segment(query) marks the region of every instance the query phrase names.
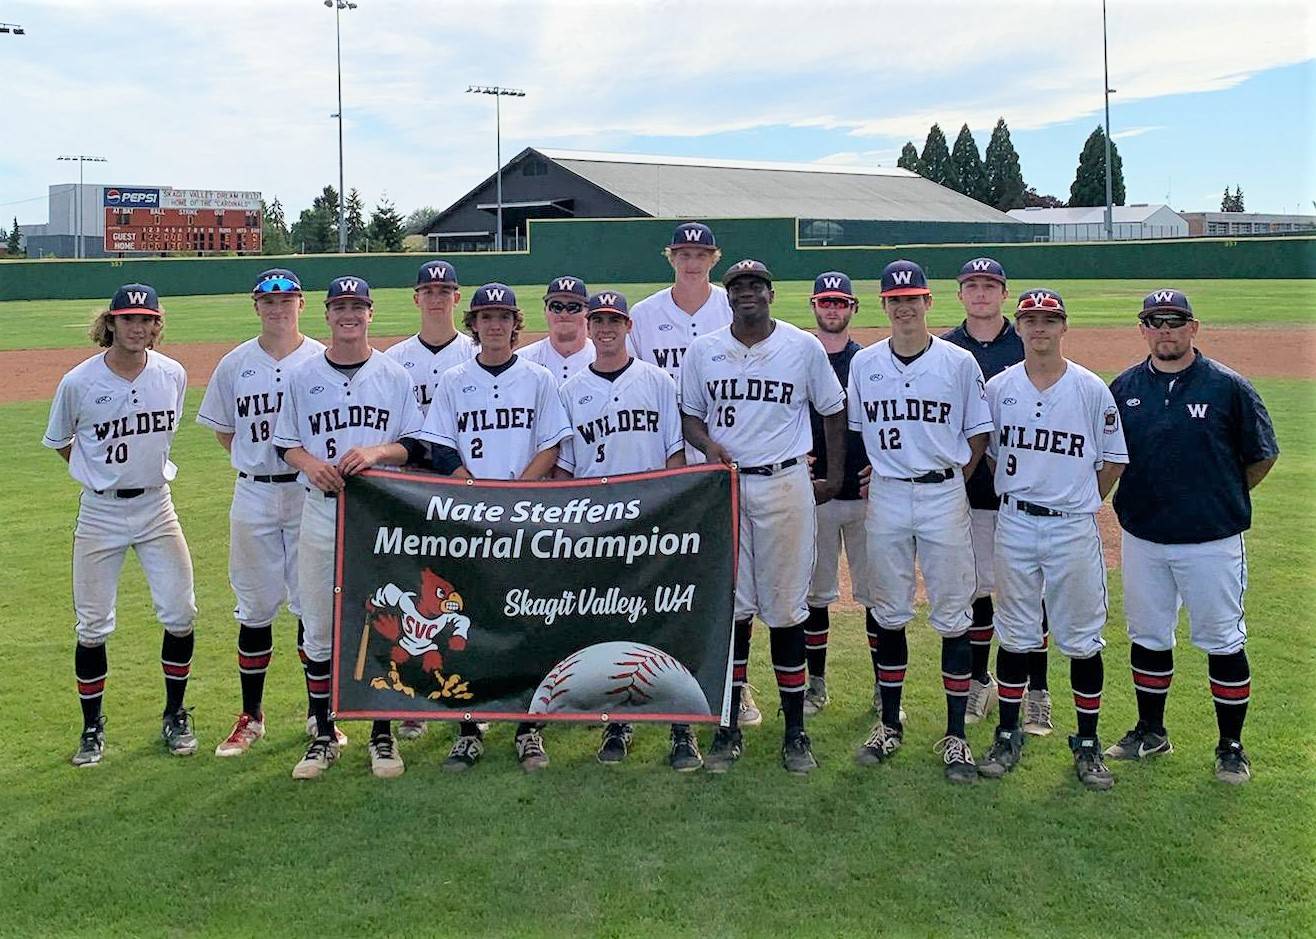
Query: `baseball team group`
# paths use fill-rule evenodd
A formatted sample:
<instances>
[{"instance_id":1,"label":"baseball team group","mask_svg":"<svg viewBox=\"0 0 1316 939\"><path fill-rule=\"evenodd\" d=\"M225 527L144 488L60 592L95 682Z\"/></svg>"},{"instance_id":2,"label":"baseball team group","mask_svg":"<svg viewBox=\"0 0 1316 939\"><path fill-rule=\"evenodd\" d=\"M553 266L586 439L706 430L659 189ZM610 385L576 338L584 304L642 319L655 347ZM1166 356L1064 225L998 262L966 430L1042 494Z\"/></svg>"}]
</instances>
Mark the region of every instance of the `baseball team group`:
<instances>
[{"instance_id":1,"label":"baseball team group","mask_svg":"<svg viewBox=\"0 0 1316 939\"><path fill-rule=\"evenodd\" d=\"M372 294L362 277L334 278L326 297L327 346L300 331L306 296L297 274L282 268L261 273L251 292L259 333L218 362L196 417L229 453L236 475L230 515L230 579L236 600L239 715L215 755L241 757L264 736L263 686L275 647L273 623L283 605L298 619L297 645L306 677L308 748L291 773L301 780L325 774L349 741L330 711L336 501L346 478L378 465L405 465L464 478L533 480L609 476L718 461L736 466L740 508L730 716L703 753L690 725L672 725L668 761L675 771L728 772L744 751L742 729L763 721L747 680L753 619L765 624L785 728L780 763L797 775L818 767L804 723L830 706L826 674L830 606L839 600L839 563L846 557L855 601L864 606L877 720L854 756L865 767L890 763L905 742L904 686L919 570L931 627L940 637L946 732L933 744L952 783L1004 777L1021 761L1025 739L1053 732L1047 661L1052 646L1069 660L1076 724L1068 740L1078 781L1097 791L1115 784L1108 761L1154 759L1173 752L1165 721L1180 608L1187 607L1191 643L1205 653L1218 728L1214 776L1224 783L1246 783L1252 770L1241 740L1251 681L1244 616L1251 495L1279 456L1272 423L1252 384L1195 347L1200 322L1182 291L1158 290L1130 308L1149 353L1108 384L1063 354L1069 312L1059 292L1041 287L1011 296L1002 264L986 256L967 261L957 277L963 324L940 337L928 329L933 296L920 265L899 259L881 271L879 302L891 336L864 348L851 337L861 302L845 272L819 274L810 301L817 328L809 332L773 316L773 273L759 260L740 260L710 282L722 254L709 226L679 224L665 249L674 283L631 306L618 291L590 292L578 276L554 277L543 298L548 337L519 347L524 318L513 290L500 282L479 286L465 305L454 265L435 259L419 267L414 293L420 330L383 351L371 348ZM185 695L194 651L195 603L191 557L170 495L172 442L184 415L185 370L157 350L166 314L152 286L125 284L93 322L90 337L101 350L62 377L43 442L63 457L81 490L73 548L76 680L83 721L74 766L97 766L105 754L104 699L120 572L129 548L137 553L161 625L165 697L161 735L168 753L191 756L199 747ZM1108 748L1098 740L1109 595L1096 511L1114 488L1137 724ZM428 723L373 721L368 737L371 772L393 778L405 770L398 742L423 736ZM488 726L461 722L443 768L465 772L481 760ZM529 772L549 765L542 724L522 722L512 735L518 764ZM627 758L634 728L613 722L604 727L597 760L612 765ZM975 760L965 726L997 715L986 751ZM438 581L428 606L461 603Z\"/></svg>"}]
</instances>

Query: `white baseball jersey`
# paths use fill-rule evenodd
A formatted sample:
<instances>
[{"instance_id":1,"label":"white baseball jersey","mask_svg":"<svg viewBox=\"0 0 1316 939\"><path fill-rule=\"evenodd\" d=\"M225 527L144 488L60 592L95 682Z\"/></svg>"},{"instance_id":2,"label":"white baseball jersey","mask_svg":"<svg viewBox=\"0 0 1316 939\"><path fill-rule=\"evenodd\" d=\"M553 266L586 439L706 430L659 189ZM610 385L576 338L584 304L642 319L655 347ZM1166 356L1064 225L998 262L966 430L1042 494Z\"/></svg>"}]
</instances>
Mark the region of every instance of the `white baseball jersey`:
<instances>
[{"instance_id":1,"label":"white baseball jersey","mask_svg":"<svg viewBox=\"0 0 1316 939\"><path fill-rule=\"evenodd\" d=\"M803 456L813 448L808 404L824 416L838 413L845 405L845 394L820 342L815 336L781 320L774 320L775 328L766 339L748 348L735 338L729 326L691 342L682 366L682 411L705 421L711 439L726 448L737 462L746 466L768 465Z\"/></svg>"},{"instance_id":2,"label":"white baseball jersey","mask_svg":"<svg viewBox=\"0 0 1316 939\"><path fill-rule=\"evenodd\" d=\"M1101 503L1095 472L1106 462L1128 463L1128 455L1120 417L1111 392L1097 375L1069 360L1065 372L1057 382L1044 391L1038 391L1028 376L1023 362L1010 367L986 383L987 398L995 425L987 453L996 461L994 480L996 491L1054 510L1070 513L1096 513Z\"/></svg>"},{"instance_id":3,"label":"white baseball jersey","mask_svg":"<svg viewBox=\"0 0 1316 939\"><path fill-rule=\"evenodd\" d=\"M372 349L371 355L352 377L334 368L323 354L310 358L295 370L277 422L274 443L283 448L301 447L318 459L335 465L351 448L397 442L401 437L416 437L423 422L406 370L382 353ZM303 472L302 484L312 486Z\"/></svg>"},{"instance_id":4,"label":"white baseball jersey","mask_svg":"<svg viewBox=\"0 0 1316 939\"><path fill-rule=\"evenodd\" d=\"M304 362L324 352L323 343L305 336L300 346L282 359L274 359L261 346L257 338L244 342L225 355L217 365L207 386L197 417L197 422L220 432L232 434L231 463L234 468L250 475L275 475L288 473L292 470L278 455L272 443L279 412L294 369Z\"/></svg>"},{"instance_id":5,"label":"white baseball jersey","mask_svg":"<svg viewBox=\"0 0 1316 939\"><path fill-rule=\"evenodd\" d=\"M547 337L516 351L518 357L541 365L550 371L559 386L594 362L596 352L593 343L587 340L583 348L577 352L565 357L561 355Z\"/></svg>"},{"instance_id":6,"label":"white baseball jersey","mask_svg":"<svg viewBox=\"0 0 1316 939\"><path fill-rule=\"evenodd\" d=\"M934 336L925 352L908 365L895 358L888 338L856 353L851 363L847 392L849 429L861 432L875 475L898 479L917 477L938 470L966 465L972 454L967 438L992 431L991 415L985 399L983 375L972 353Z\"/></svg>"},{"instance_id":7,"label":"white baseball jersey","mask_svg":"<svg viewBox=\"0 0 1316 939\"><path fill-rule=\"evenodd\" d=\"M672 298L672 288L666 288L636 303L630 310L633 326L627 341L629 348L636 357L666 370L676 381L681 394L680 371L689 346L698 337L708 335L731 324L732 316L725 289L715 283L707 300L695 313L690 314L681 309Z\"/></svg>"},{"instance_id":8,"label":"white baseball jersey","mask_svg":"<svg viewBox=\"0 0 1316 939\"><path fill-rule=\"evenodd\" d=\"M148 349L146 366L131 382L114 373L105 362L105 353L96 354L71 370L59 381L42 444L56 450L72 444L69 465L71 477L93 491L161 487L174 478L178 469L169 459L171 445L183 414L187 378L182 365L158 352Z\"/></svg>"},{"instance_id":9,"label":"white baseball jersey","mask_svg":"<svg viewBox=\"0 0 1316 939\"><path fill-rule=\"evenodd\" d=\"M577 373L561 387L561 397L572 432L561 444L557 465L578 478L597 477L662 469L668 458L684 447L675 383L667 373L650 363L632 359L628 367L612 381L601 377L589 368Z\"/></svg>"},{"instance_id":10,"label":"white baseball jersey","mask_svg":"<svg viewBox=\"0 0 1316 939\"><path fill-rule=\"evenodd\" d=\"M459 331L453 339L434 352L416 334L385 349L385 354L403 366L411 377L417 402L423 415L427 411L441 375L449 369L474 357L478 350L472 338Z\"/></svg>"},{"instance_id":11,"label":"white baseball jersey","mask_svg":"<svg viewBox=\"0 0 1316 939\"><path fill-rule=\"evenodd\" d=\"M450 370L442 376L419 438L457 450L468 473L473 477L487 479L516 479L538 453L565 439L570 433L555 380L546 368L517 356L510 366L495 376L474 358Z\"/></svg>"}]
</instances>

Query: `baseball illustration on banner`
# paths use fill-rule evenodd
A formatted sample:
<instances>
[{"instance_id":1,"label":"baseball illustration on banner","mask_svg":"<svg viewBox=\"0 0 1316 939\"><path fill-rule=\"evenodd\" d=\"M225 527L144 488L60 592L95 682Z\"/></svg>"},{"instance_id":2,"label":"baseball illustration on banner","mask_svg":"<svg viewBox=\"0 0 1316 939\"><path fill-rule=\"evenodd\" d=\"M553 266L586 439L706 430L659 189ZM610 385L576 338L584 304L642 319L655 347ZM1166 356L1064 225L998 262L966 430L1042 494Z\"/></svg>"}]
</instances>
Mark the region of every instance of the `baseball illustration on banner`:
<instances>
[{"instance_id":1,"label":"baseball illustration on banner","mask_svg":"<svg viewBox=\"0 0 1316 939\"><path fill-rule=\"evenodd\" d=\"M694 714L711 715L706 694L687 667L671 655L653 646L638 642L610 641L588 646L562 660L547 674L534 693L528 710L530 714L550 714L563 711L608 714L618 718L631 713Z\"/></svg>"}]
</instances>

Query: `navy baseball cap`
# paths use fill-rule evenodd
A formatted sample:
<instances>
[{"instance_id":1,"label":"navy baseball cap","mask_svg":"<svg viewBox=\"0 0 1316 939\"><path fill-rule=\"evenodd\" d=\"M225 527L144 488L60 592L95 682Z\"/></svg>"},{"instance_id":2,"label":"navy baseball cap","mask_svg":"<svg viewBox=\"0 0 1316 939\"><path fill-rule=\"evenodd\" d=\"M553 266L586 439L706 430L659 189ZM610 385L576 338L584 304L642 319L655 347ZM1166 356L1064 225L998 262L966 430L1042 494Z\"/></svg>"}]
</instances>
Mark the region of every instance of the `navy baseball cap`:
<instances>
[{"instance_id":1,"label":"navy baseball cap","mask_svg":"<svg viewBox=\"0 0 1316 939\"><path fill-rule=\"evenodd\" d=\"M275 268L263 272L259 275L252 289L253 295L266 293L291 292L300 293L302 289L299 278L291 270Z\"/></svg>"},{"instance_id":2,"label":"navy baseball cap","mask_svg":"<svg viewBox=\"0 0 1316 939\"><path fill-rule=\"evenodd\" d=\"M761 280L771 285L773 281L772 273L762 262L751 259L744 259L730 266L724 274L722 280L724 286L728 286L734 281L743 277L749 277Z\"/></svg>"},{"instance_id":3,"label":"navy baseball cap","mask_svg":"<svg viewBox=\"0 0 1316 939\"><path fill-rule=\"evenodd\" d=\"M346 275L334 279L329 286L326 299L326 305L336 299L347 297L362 299L373 305L368 282L358 276Z\"/></svg>"},{"instance_id":4,"label":"navy baseball cap","mask_svg":"<svg viewBox=\"0 0 1316 939\"><path fill-rule=\"evenodd\" d=\"M514 291L505 284L494 282L481 286L476 292L470 303L470 311L477 311L481 309L502 309L518 311L517 301Z\"/></svg>"},{"instance_id":5,"label":"navy baseball cap","mask_svg":"<svg viewBox=\"0 0 1316 939\"><path fill-rule=\"evenodd\" d=\"M627 299L621 293L613 291L602 291L590 295L588 302L588 314L601 313L609 313L618 314L630 318Z\"/></svg>"},{"instance_id":6,"label":"navy baseball cap","mask_svg":"<svg viewBox=\"0 0 1316 939\"><path fill-rule=\"evenodd\" d=\"M1027 290L1020 294L1016 308L1016 317L1023 313L1034 312L1058 313L1067 319L1067 312L1062 298L1057 292L1048 288L1040 287Z\"/></svg>"},{"instance_id":7,"label":"navy baseball cap","mask_svg":"<svg viewBox=\"0 0 1316 939\"><path fill-rule=\"evenodd\" d=\"M547 286L544 298L556 295L573 295L585 300L589 299L589 292L584 282L581 278L570 275L563 275L554 278Z\"/></svg>"},{"instance_id":8,"label":"navy baseball cap","mask_svg":"<svg viewBox=\"0 0 1316 939\"><path fill-rule=\"evenodd\" d=\"M674 231L668 247L675 248L689 246L713 249L717 247L716 239L711 229L702 223L694 222L687 222L678 225Z\"/></svg>"},{"instance_id":9,"label":"navy baseball cap","mask_svg":"<svg viewBox=\"0 0 1316 939\"><path fill-rule=\"evenodd\" d=\"M152 286L139 283L131 283L122 286L115 292L109 306L109 312L114 315L144 313L158 316L162 315L157 292Z\"/></svg>"},{"instance_id":10,"label":"navy baseball cap","mask_svg":"<svg viewBox=\"0 0 1316 939\"><path fill-rule=\"evenodd\" d=\"M1147 295L1144 299L1140 319L1154 312L1176 313L1182 315L1188 319L1194 319L1193 311L1187 296L1178 290L1170 289L1159 289Z\"/></svg>"},{"instance_id":11,"label":"navy baseball cap","mask_svg":"<svg viewBox=\"0 0 1316 939\"><path fill-rule=\"evenodd\" d=\"M930 295L925 273L918 264L907 260L897 260L887 265L882 272L880 286L880 297L888 297Z\"/></svg>"},{"instance_id":12,"label":"navy baseball cap","mask_svg":"<svg viewBox=\"0 0 1316 939\"><path fill-rule=\"evenodd\" d=\"M820 274L815 278L813 291L811 299L830 298L836 298L854 300L855 296L853 292L852 283L848 275L838 271L831 271Z\"/></svg>"},{"instance_id":13,"label":"navy baseball cap","mask_svg":"<svg viewBox=\"0 0 1316 939\"><path fill-rule=\"evenodd\" d=\"M454 287L458 286L458 279L455 269L447 260L435 260L427 261L418 269L415 287L423 286L427 284L447 284Z\"/></svg>"},{"instance_id":14,"label":"navy baseball cap","mask_svg":"<svg viewBox=\"0 0 1316 939\"><path fill-rule=\"evenodd\" d=\"M999 281L1003 285L1007 284L1006 274L1001 264L993 258L981 257L970 260L963 265L957 279L960 284L973 277L978 276L984 277Z\"/></svg>"}]
</instances>

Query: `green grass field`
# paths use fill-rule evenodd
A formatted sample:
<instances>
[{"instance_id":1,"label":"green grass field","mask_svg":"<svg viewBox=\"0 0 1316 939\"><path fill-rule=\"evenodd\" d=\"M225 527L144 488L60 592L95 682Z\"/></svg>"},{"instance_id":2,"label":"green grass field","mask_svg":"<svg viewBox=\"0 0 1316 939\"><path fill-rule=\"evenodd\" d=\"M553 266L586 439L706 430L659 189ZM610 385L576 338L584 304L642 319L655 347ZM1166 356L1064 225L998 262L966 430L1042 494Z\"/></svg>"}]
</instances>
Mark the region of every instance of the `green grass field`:
<instances>
[{"instance_id":1,"label":"green grass field","mask_svg":"<svg viewBox=\"0 0 1316 939\"><path fill-rule=\"evenodd\" d=\"M922 618L912 625L906 746L889 766L861 770L849 756L869 729L872 677L859 616L834 618L829 674L834 704L809 726L823 768L806 779L789 777L776 765L780 733L764 629L756 635L751 671L767 721L747 734L746 759L727 777L677 776L665 767L665 731L641 728L631 760L615 770L594 763L595 731L549 728L550 770L531 779L516 769L509 728L494 729L483 765L463 778L440 773L452 731L442 724L404 750L409 771L395 782L369 777L360 724L346 725L354 741L326 780L297 784L288 775L303 749L304 689L288 617L280 619L266 702L270 735L243 759L220 761L210 755L238 709L232 604L226 576L230 468L211 435L191 422L201 391L193 388L174 455L181 468L174 494L194 556L200 617L191 691L202 751L190 761L166 757L158 738L162 682L158 661L160 635L141 573L132 559L124 571L106 702L108 755L100 768L76 771L67 764L80 727L73 679L69 557L77 491L57 456L39 446L48 406L44 401L0 406L0 432L18 451L0 494L7 535L0 549L0 784L5 809L0 830L1 935L733 935L1311 935L1316 932L1316 693L1315 573L1316 382L1266 379L1257 383L1275 420L1283 457L1257 493L1248 608L1255 690L1245 737L1257 776L1249 787L1225 788L1211 778L1215 731L1203 656L1183 642L1167 718L1177 752L1153 766L1114 765L1119 782L1111 793L1087 793L1075 781L1063 734L1072 727L1067 666L1052 661L1058 734L1029 742L1021 768L999 783L952 789L931 749L944 720L935 637ZM1103 736L1110 741L1134 722L1118 572L1113 572ZM237 340L251 333L244 298L177 300L172 340ZM1257 307L1265 281L1189 292L1212 323ZM39 310L31 334L9 346L79 344L59 323L87 310L70 304L5 304ZM1082 302L1113 324L1148 285L1086 282ZM1285 310L1276 321L1311 322L1312 287L1306 283L1262 311ZM405 290L382 296L379 333L407 330ZM778 296L803 310L803 286L793 283ZM981 754L992 728L972 726L970 740Z\"/></svg>"},{"instance_id":2,"label":"green grass field","mask_svg":"<svg viewBox=\"0 0 1316 939\"><path fill-rule=\"evenodd\" d=\"M1316 280L1196 280L1175 284L1188 293L1199 318L1211 325L1316 325ZM249 295L242 294L161 298L167 312L167 342L239 342L254 333L254 316ZM11 301L0 303L0 313L23 325L0 336L0 350L27 348L57 348L81 344L90 317L106 303L105 299L83 301ZM1049 283L1065 297L1074 326L1128 326L1134 322L1143 296L1163 283L1131 280L1074 280ZM417 315L410 288L374 290L377 313L371 332L378 336L404 335L416 331ZM774 314L800 326L813 326L807 300L813 284L794 281L778 283ZM935 305L929 321L935 326L953 326L963 318L956 298L954 281L933 281ZM530 330L543 330L542 285L520 285L515 288ZM858 281L855 287L862 301L857 325L885 325L874 281ZM323 294L310 294L304 321L307 332L322 339L327 333L320 310ZM609 285L619 289L634 303L666 284L593 284L595 290ZM1015 291L1035 285L1016 282Z\"/></svg>"}]
</instances>

